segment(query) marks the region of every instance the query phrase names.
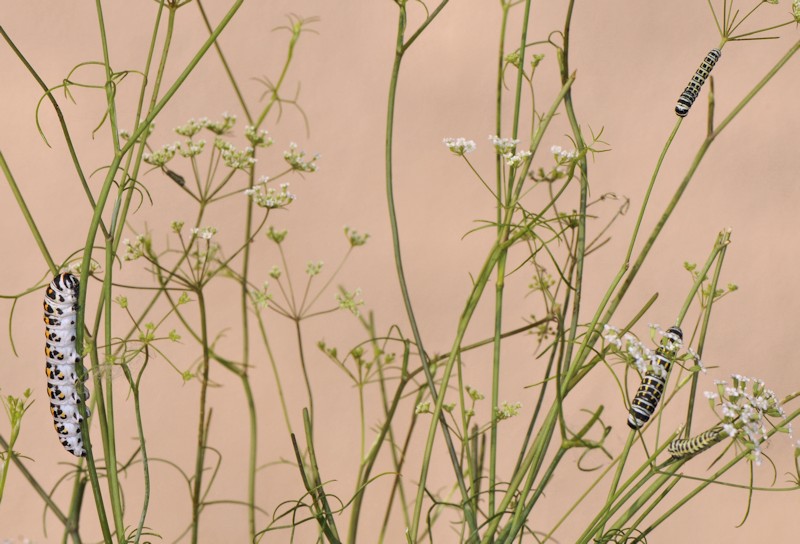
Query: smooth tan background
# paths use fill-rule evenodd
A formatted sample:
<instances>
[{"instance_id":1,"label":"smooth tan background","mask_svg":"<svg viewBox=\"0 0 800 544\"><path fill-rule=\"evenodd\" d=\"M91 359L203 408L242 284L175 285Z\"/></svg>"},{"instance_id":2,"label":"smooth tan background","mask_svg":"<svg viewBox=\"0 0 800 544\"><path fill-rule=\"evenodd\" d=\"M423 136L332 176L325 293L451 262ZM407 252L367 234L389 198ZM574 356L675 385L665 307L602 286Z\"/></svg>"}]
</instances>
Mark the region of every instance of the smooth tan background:
<instances>
[{"instance_id":1,"label":"smooth tan background","mask_svg":"<svg viewBox=\"0 0 800 544\"><path fill-rule=\"evenodd\" d=\"M347 247L340 231L345 224L371 233L370 244L356 252L338 280L350 288L360 287L382 330L395 322L407 327L393 265L383 183L383 145L386 99L396 26L396 6L387 0L339 2L250 2L240 11L220 41L251 104L263 90L251 77L277 75L289 34L271 31L291 12L321 19L299 43L288 89L302 82L301 102L312 124L306 139L299 114L290 110L269 127L277 143L260 168L274 173L290 140L322 155L319 174L291 181L298 200L275 224L290 229L289 257L297 275L310 259L336 263ZM661 296L644 321L669 323L678 310L691 281L681 263L703 261L720 227L733 227L733 243L726 257L723 280L736 282L741 290L721 303L712 323L704 360L712 366L701 387L734 372L760 376L782 396L800 388L796 367L798 231L800 192L797 158L799 59L792 60L714 144L617 316L620 325L655 291ZM480 219L493 217L490 199L462 164L447 153L440 139L460 135L478 141L475 163L488 175L494 162L485 136L494 131L493 94L500 11L497 2L454 0L408 54L401 74L396 131L396 190L406 269L417 315L430 352L447 351L474 272L490 242L484 234L462 237ZM577 3L571 65L579 74L573 93L583 126L603 131L612 150L589 164L593 197L609 192L629 196L635 213L660 150L675 121L673 103L704 54L719 41L706 3L696 1L646 2L612 0ZM33 121L40 89L7 47L0 47L0 145L57 260L83 245L89 213L50 107L42 108L42 122L53 148L44 146ZM349 498L357 465L357 402L351 384L314 347L321 338L345 351L364 338L353 318L310 321L304 334L317 398L318 455L330 491ZM715 487L699 497L653 535L650 542L795 542L800 528L798 494L756 494L748 523L736 529L746 509L746 492ZM92 4L1 0L0 22L48 83L54 85L78 62L102 59ZM0 343L0 386L4 395L32 387L36 403L26 418L17 449L34 460L27 464L45 487L54 486L71 458L60 449L51 431L42 372L40 294L21 299L14 314L13 331L19 358L12 354L6 335ZM187 470L193 468L198 383L186 384L159 359L145 377L144 418L150 456L168 458ZM238 382L215 367L211 440L224 459L211 499L245 499L245 405ZM780 30L781 40L729 44L715 70L718 119L725 115L800 35L790 26ZM153 143L174 141L170 128L190 118L239 111L216 56L211 52L159 118ZM47 271L6 185L0 191L0 238L5 258L1 292L15 294L37 283ZM114 2L105 4L113 64L116 70L142 68L155 2ZM13 467L0 513L0 539L26 537L37 543L61 541L57 520L47 515L47 537L42 526L42 503ZM76 106L59 97L87 173L109 162L108 127L90 138L104 107L99 91L77 91ZM688 167L705 131L705 95L684 123L663 168L644 229L646 234ZM172 542L191 517L185 485L174 470L155 464L148 524ZM260 464L292 456L271 374L261 352L252 378L258 390ZM145 178L155 203L131 218L137 230L146 224L162 244L170 220L192 217L190 203L156 171ZM533 393L520 387L537 381L542 369L532 337L512 340L504 356L503 398L533 407ZM613 241L587 263L586 318L618 267L636 214L631 212L616 224ZM305 399L291 327L272 315L268 321L296 430ZM533 525L547 531L588 481L571 458L549 487ZM626 435L624 409L610 379L601 378L570 399L570 409L606 405L606 422L615 425L607 447L618 452ZM269 512L302 492L295 468L278 464L258 473L258 504ZM202 542L246 542L246 513L237 506L217 505L204 512ZM180 10L166 81L171 81L206 36L194 4ZM216 296L210 327L225 332L220 348L234 355L239 348L238 310L222 290ZM522 270L509 287L506 321L511 328L542 309L526 294L530 271ZM535 2L529 37L538 41L560 26L566 2ZM372 543L389 477L378 481L368 495L359 541ZM241 202L223 206L208 218L231 248L241 237L235 229ZM539 108L554 97L556 76L553 50L536 49L548 55L537 75ZM489 393L489 351L468 356L467 380ZM122 452L134 451L131 402L120 397L119 440ZM130 128L137 78L134 74L120 87L121 127ZM141 499L140 472L133 466L125 482L132 525ZM764 7L751 24L764 26L788 19L788 1ZM263 241L253 262L254 278L261 279L279 258ZM525 424L521 418L507 422L500 448L513 453ZM487 303L470 328L470 341L490 335L491 313ZM778 437L767 451L781 468L792 460L788 440ZM441 463L429 479L438 491L452 479L449 464L439 451ZM569 146L563 119L556 121L544 144ZM184 351L172 352L182 369L192 365L198 352L187 338ZM400 515L393 517L391 542L403 541ZM206 2L213 20L218 20L228 3ZM768 485L773 473L767 463L757 471L757 482ZM568 543L583 525L577 522L556 536ZM404 475L411 485L419 475L416 458ZM68 504L67 485L55 491L59 504ZM141 267L127 266L119 275L134 278ZM288 534L278 532L266 541L287 542ZM379 410L370 408L368 425L380 420ZM0 320L6 322L11 306L1 305ZM702 475L705 464L697 461L690 472ZM312 542L312 526L297 541ZM779 468L778 485L786 485L784 470ZM422 11L412 4L413 24ZM88 495L85 516L94 514ZM588 501L600 504L602 492Z\"/></svg>"}]
</instances>

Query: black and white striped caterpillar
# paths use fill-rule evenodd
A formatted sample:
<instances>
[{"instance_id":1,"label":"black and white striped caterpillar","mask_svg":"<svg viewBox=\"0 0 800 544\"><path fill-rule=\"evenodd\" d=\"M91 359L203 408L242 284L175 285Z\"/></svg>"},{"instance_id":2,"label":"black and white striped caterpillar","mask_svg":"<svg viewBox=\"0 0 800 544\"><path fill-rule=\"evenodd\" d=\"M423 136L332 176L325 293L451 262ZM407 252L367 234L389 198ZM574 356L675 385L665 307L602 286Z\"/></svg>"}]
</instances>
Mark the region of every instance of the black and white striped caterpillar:
<instances>
[{"instance_id":1,"label":"black and white striped caterpillar","mask_svg":"<svg viewBox=\"0 0 800 544\"><path fill-rule=\"evenodd\" d=\"M44 300L45 345L47 388L54 425L61 443L68 452L79 457L86 457L86 452L81 434L80 423L83 419L78 410L78 405L83 402L77 391L78 378L75 366L81 359L75 344L76 340L76 322L78 306L79 280L71 273L61 273L55 277L47 288ZM88 399L88 388L84 392ZM86 414L90 415L87 407Z\"/></svg>"},{"instance_id":2,"label":"black and white striped caterpillar","mask_svg":"<svg viewBox=\"0 0 800 544\"><path fill-rule=\"evenodd\" d=\"M655 354L656 361L652 364L654 368L646 372L641 384L632 402L627 422L628 426L632 429L640 429L652 416L663 394L668 373L674 360L683 337L681 329L677 325L668 329L661 341L660 345Z\"/></svg>"},{"instance_id":3,"label":"black and white striped caterpillar","mask_svg":"<svg viewBox=\"0 0 800 544\"><path fill-rule=\"evenodd\" d=\"M723 439L724 435L719 428L714 428L693 437L686 439L677 439L672 441L667 448L673 459L679 460L691 457L700 453L708 449Z\"/></svg>"},{"instance_id":4,"label":"black and white striped caterpillar","mask_svg":"<svg viewBox=\"0 0 800 544\"><path fill-rule=\"evenodd\" d=\"M688 113L692 105L698 96L705 81L709 76L712 69L721 56L721 50L714 48L706 56L700 66L696 71L691 80L677 101L675 109L676 114L681 117L685 117Z\"/></svg>"}]
</instances>

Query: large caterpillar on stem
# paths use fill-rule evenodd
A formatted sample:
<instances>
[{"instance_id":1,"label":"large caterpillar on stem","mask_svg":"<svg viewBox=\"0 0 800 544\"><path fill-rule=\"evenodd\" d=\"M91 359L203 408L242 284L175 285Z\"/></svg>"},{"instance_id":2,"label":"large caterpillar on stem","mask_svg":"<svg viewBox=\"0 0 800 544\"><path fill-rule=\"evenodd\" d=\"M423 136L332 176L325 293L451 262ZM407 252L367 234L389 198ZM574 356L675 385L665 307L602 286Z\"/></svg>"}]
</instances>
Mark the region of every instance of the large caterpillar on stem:
<instances>
[{"instance_id":1,"label":"large caterpillar on stem","mask_svg":"<svg viewBox=\"0 0 800 544\"><path fill-rule=\"evenodd\" d=\"M678 99L675 109L676 114L681 117L687 116L692 105L699 95L703 84L709 76L714 66L721 57L721 51L715 48L708 53L692 77L689 83Z\"/></svg>"},{"instance_id":2,"label":"large caterpillar on stem","mask_svg":"<svg viewBox=\"0 0 800 544\"><path fill-rule=\"evenodd\" d=\"M656 360L653 364L653 369L645 373L640 386L632 402L627 422L628 426L634 430L642 427L653 415L665 389L666 379L683 338L682 330L674 325L667 330L655 355Z\"/></svg>"},{"instance_id":3,"label":"large caterpillar on stem","mask_svg":"<svg viewBox=\"0 0 800 544\"><path fill-rule=\"evenodd\" d=\"M59 435L60 442L68 452L78 457L86 457L80 426L83 417L79 414L78 405L83 402L77 390L78 378L75 365L82 360L76 347L76 323L78 307L79 279L70 273L61 273L55 277L46 290L44 301L45 345L47 388L55 430ZM88 389L84 389L86 398L88 398ZM90 415L88 407L85 414Z\"/></svg>"}]
</instances>

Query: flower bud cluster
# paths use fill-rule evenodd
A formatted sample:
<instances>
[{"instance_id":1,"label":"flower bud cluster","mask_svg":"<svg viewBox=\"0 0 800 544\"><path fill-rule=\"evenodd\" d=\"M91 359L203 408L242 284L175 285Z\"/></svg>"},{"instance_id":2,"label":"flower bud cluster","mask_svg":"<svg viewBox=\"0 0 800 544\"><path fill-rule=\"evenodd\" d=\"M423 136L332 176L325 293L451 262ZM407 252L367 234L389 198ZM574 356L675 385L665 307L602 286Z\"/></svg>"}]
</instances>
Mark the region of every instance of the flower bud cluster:
<instances>
[{"instance_id":1,"label":"flower bud cluster","mask_svg":"<svg viewBox=\"0 0 800 544\"><path fill-rule=\"evenodd\" d=\"M320 158L320 154L316 154L309 160L305 159L305 151L298 151L297 143L291 142L288 150L283 153L284 160L291 166L292 170L310 173L317 171L316 161Z\"/></svg>"}]
</instances>

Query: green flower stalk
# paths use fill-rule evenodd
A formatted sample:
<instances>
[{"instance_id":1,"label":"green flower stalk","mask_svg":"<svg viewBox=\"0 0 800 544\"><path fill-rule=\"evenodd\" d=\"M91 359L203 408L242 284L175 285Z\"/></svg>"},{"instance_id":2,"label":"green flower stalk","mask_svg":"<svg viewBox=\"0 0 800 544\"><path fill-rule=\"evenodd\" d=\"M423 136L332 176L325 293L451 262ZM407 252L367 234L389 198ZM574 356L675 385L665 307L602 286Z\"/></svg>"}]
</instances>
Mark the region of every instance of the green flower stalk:
<instances>
[{"instance_id":1,"label":"green flower stalk","mask_svg":"<svg viewBox=\"0 0 800 544\"><path fill-rule=\"evenodd\" d=\"M2 503L3 495L14 446L20 433L23 416L34 402L29 400L32 391L28 388L23 394L21 398L9 395L5 397L0 398L7 416L11 429L6 450L0 456L3 462L2 471L0 474L0 503Z\"/></svg>"}]
</instances>

